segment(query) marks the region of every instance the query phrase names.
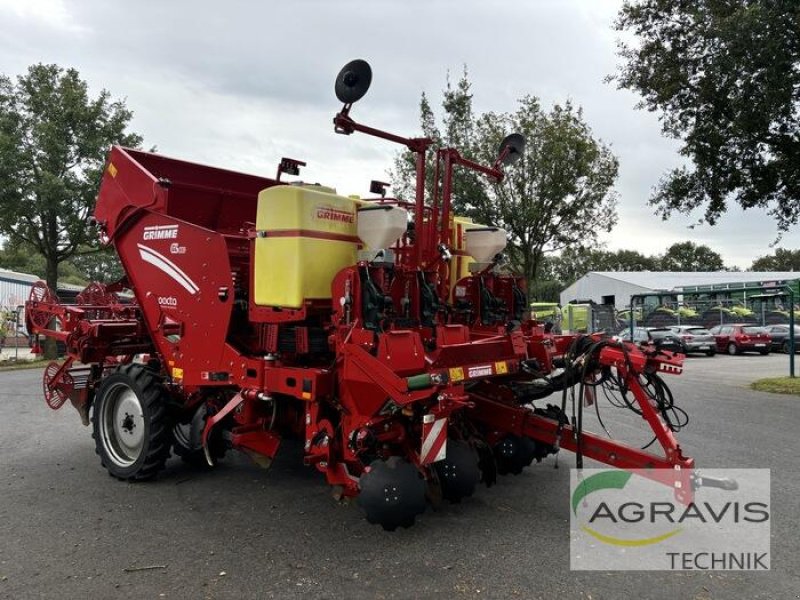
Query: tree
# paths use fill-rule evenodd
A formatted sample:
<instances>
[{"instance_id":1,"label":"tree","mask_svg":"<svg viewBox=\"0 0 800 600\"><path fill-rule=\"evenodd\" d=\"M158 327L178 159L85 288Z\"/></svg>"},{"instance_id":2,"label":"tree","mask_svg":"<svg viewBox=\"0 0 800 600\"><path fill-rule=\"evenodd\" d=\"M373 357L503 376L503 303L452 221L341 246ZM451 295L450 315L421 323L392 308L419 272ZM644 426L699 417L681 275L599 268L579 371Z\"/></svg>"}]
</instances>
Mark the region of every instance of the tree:
<instances>
[{"instance_id":1,"label":"tree","mask_svg":"<svg viewBox=\"0 0 800 600\"><path fill-rule=\"evenodd\" d=\"M113 248L108 247L94 250L82 249L71 258L60 263L58 269L58 282L77 285L85 285L91 281L106 283L118 281L124 274L121 264ZM35 248L25 242L6 240L0 249L0 268L8 269L16 272L32 274L44 279L46 271L46 262L43 256L37 252Z\"/></svg>"},{"instance_id":2,"label":"tree","mask_svg":"<svg viewBox=\"0 0 800 600\"><path fill-rule=\"evenodd\" d=\"M680 167L665 174L650 201L665 220L674 211L686 213L704 207L704 220L713 225L733 200L744 208L766 208L775 219L779 230L784 231L800 219L800 40L800 13L795 2L772 0L640 0L626 0L618 16L615 29L635 36L636 44L620 43L620 55L624 62L614 78L619 86L639 93L643 98L641 106L660 114L664 134L683 141L680 152L694 164L690 167Z\"/></svg>"},{"instance_id":3,"label":"tree","mask_svg":"<svg viewBox=\"0 0 800 600\"><path fill-rule=\"evenodd\" d=\"M432 139L435 147L451 147L458 148L462 156L469 159L475 159L475 119L472 107L471 85L468 79L468 73L466 65L459 80L454 86L448 74L442 97L443 118L441 131L436 122L436 117L426 94L422 93L420 103L420 121L423 136ZM463 214L463 207L478 200L485 192L486 185L479 174L463 169L456 169L453 178L453 209L458 214ZM415 198L415 155L409 151L403 151L396 156L392 179L395 195L406 200ZM426 189L430 191L433 187L434 168L433 153L429 153L426 162Z\"/></svg>"},{"instance_id":4,"label":"tree","mask_svg":"<svg viewBox=\"0 0 800 600\"><path fill-rule=\"evenodd\" d=\"M606 146L594 138L579 109L568 102L545 112L536 97L528 96L520 100L515 113L489 113L477 117L472 112L470 86L465 72L455 89L448 82L443 101L443 134L439 132L427 97L423 95L420 107L423 134L445 145L457 148L462 156L487 164L494 163L501 140L510 132L520 132L527 138L526 151L520 160L508 169L504 181L496 186L476 174L458 168L454 184L453 207L456 213L473 218L477 222L504 227L510 235L509 253L514 269L525 276L531 286L538 275L545 254L571 247L587 247L594 244L600 231L610 231L616 221L616 197L613 186L618 170L618 161ZM409 195L413 187L413 171L406 155L401 155L396 162L393 178L396 189Z\"/></svg>"},{"instance_id":5,"label":"tree","mask_svg":"<svg viewBox=\"0 0 800 600\"><path fill-rule=\"evenodd\" d=\"M720 271L725 269L721 256L706 245L697 245L690 241L676 243L669 247L661 259L661 269L665 271L684 271L688 272L705 271Z\"/></svg>"},{"instance_id":6,"label":"tree","mask_svg":"<svg viewBox=\"0 0 800 600\"><path fill-rule=\"evenodd\" d=\"M88 222L107 150L113 143L135 147L141 145L142 137L125 131L132 116L123 101L112 100L109 92L103 90L94 98L90 98L87 85L73 68L65 70L55 65L35 64L13 83L9 77L0 74L0 232L8 236L13 243L26 244L44 257L45 280L52 289L57 289L59 265L81 253L95 251L96 237Z\"/></svg>"},{"instance_id":7,"label":"tree","mask_svg":"<svg viewBox=\"0 0 800 600\"><path fill-rule=\"evenodd\" d=\"M591 271L656 271L660 269L660 256L646 256L637 251L624 249L613 251L602 249L580 248L567 248L558 256L548 257L547 261L550 277L559 280L565 287Z\"/></svg>"},{"instance_id":8,"label":"tree","mask_svg":"<svg viewBox=\"0 0 800 600\"><path fill-rule=\"evenodd\" d=\"M773 255L769 255L760 257L753 262L750 270L755 271L800 271L800 250L793 250L778 248Z\"/></svg>"},{"instance_id":9,"label":"tree","mask_svg":"<svg viewBox=\"0 0 800 600\"><path fill-rule=\"evenodd\" d=\"M556 105L547 113L534 96L521 98L517 112L510 114L488 113L479 118L476 131L477 157L481 162L491 163L504 136L511 132L520 132L528 141L523 156L510 168L500 184L487 186L487 192L464 207L466 214L479 221L504 227L510 234L509 250L513 266L531 282L537 278L544 255L570 248L586 248L595 245L600 232L611 230L616 221L616 194L613 189L618 172L618 161L609 148L593 137L591 130L584 120L581 109L568 102L563 105Z\"/></svg>"},{"instance_id":10,"label":"tree","mask_svg":"<svg viewBox=\"0 0 800 600\"><path fill-rule=\"evenodd\" d=\"M36 251L31 245L21 241L6 240L0 251L0 268L33 275L44 278L46 271L46 262L43 256ZM58 278L60 282L78 285L85 285L89 279L84 272L71 261L67 260L58 265Z\"/></svg>"},{"instance_id":11,"label":"tree","mask_svg":"<svg viewBox=\"0 0 800 600\"><path fill-rule=\"evenodd\" d=\"M79 252L69 260L68 264L77 270L85 281L90 282L112 283L121 279L125 274L121 263L113 247L106 247L93 251Z\"/></svg>"}]
</instances>

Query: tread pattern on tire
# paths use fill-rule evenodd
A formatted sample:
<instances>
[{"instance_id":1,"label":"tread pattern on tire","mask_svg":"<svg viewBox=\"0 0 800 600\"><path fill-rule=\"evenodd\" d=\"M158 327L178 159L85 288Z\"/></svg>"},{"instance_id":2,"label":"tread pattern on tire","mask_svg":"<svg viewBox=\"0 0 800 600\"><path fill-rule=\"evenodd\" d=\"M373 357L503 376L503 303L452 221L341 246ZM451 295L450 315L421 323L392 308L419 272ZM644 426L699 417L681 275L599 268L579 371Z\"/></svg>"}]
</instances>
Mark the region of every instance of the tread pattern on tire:
<instances>
[{"instance_id":1,"label":"tread pattern on tire","mask_svg":"<svg viewBox=\"0 0 800 600\"><path fill-rule=\"evenodd\" d=\"M95 398L95 408L92 415L93 431L92 435L95 441L95 452L100 456L102 465L113 477L125 481L145 481L153 478L163 469L170 454L173 439L172 432L172 420L168 412L165 400L166 391L159 377L155 372L143 365L131 363L119 367L101 382ZM109 381L113 381L119 375L126 377L139 397L147 422L148 431L144 449L145 455L136 461L137 468L130 474L121 474L114 471L119 468L109 461L102 448L102 443L98 438L98 424L99 412L96 408Z\"/></svg>"}]
</instances>

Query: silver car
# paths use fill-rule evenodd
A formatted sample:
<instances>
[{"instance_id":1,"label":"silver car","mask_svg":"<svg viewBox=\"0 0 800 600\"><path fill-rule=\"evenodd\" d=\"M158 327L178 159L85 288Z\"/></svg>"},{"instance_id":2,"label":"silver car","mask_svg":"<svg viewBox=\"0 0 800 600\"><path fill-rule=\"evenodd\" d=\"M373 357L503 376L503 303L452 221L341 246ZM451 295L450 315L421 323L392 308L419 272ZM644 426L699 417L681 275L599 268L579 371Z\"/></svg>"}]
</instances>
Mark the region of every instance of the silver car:
<instances>
[{"instance_id":1,"label":"silver car","mask_svg":"<svg viewBox=\"0 0 800 600\"><path fill-rule=\"evenodd\" d=\"M714 356L716 353L716 341L714 335L707 329L701 326L683 325L670 327L672 331L680 341L684 353L687 354L695 352L704 353L708 356Z\"/></svg>"}]
</instances>

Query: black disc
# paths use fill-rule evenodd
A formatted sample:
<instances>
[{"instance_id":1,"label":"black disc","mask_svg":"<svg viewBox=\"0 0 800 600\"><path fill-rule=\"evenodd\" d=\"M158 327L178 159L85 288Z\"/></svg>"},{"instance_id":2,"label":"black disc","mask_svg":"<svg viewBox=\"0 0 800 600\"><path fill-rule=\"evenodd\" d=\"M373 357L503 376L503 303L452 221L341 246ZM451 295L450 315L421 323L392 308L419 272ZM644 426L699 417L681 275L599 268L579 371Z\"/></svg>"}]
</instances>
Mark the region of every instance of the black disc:
<instances>
[{"instance_id":1,"label":"black disc","mask_svg":"<svg viewBox=\"0 0 800 600\"><path fill-rule=\"evenodd\" d=\"M368 522L381 525L385 529L391 531L399 526L406 527L413 525L416 516L424 512L426 505L426 484L415 466L398 456L393 456L386 460L381 459L373 461L367 470L361 477L359 482L360 492L358 499L359 506L365 511Z\"/></svg>"},{"instance_id":2,"label":"black disc","mask_svg":"<svg viewBox=\"0 0 800 600\"><path fill-rule=\"evenodd\" d=\"M366 93L370 87L372 76L371 68L367 62L361 59L357 59L350 62L342 68L337 76L335 84L335 92L338 99L345 104L351 104L362 98Z\"/></svg>"},{"instance_id":3,"label":"black disc","mask_svg":"<svg viewBox=\"0 0 800 600\"><path fill-rule=\"evenodd\" d=\"M537 454L536 443L528 438L521 437L511 434L496 444L494 449L498 473L503 475L508 474L520 474L524 468L530 465Z\"/></svg>"},{"instance_id":4,"label":"black disc","mask_svg":"<svg viewBox=\"0 0 800 600\"><path fill-rule=\"evenodd\" d=\"M445 459L434 464L442 490L442 497L450 502L457 503L463 498L472 495L481 477L478 455L467 442L452 439L447 441L447 451Z\"/></svg>"},{"instance_id":5,"label":"black disc","mask_svg":"<svg viewBox=\"0 0 800 600\"><path fill-rule=\"evenodd\" d=\"M524 136L518 133L512 133L504 138L499 149L499 154L502 154L508 146L509 152L502 161L504 165L508 165L517 161L521 156L524 151L526 141Z\"/></svg>"}]
</instances>

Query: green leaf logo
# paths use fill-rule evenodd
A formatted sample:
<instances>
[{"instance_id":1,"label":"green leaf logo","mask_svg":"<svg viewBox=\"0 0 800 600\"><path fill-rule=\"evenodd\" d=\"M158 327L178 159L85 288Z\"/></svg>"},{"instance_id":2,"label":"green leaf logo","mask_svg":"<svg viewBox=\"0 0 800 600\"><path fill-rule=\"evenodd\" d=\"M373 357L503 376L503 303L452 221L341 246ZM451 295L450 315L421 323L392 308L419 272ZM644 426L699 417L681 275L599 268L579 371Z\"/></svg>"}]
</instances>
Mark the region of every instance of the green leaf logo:
<instances>
[{"instance_id":1,"label":"green leaf logo","mask_svg":"<svg viewBox=\"0 0 800 600\"><path fill-rule=\"evenodd\" d=\"M581 481L572 494L571 503L573 514L578 517L577 508L582 500L592 493L605 489L623 489L627 484L633 473L621 470L605 471L592 475ZM679 527L658 536L635 539L629 539L612 536L601 533L586 525L582 525L581 529L599 541L608 544L617 546L630 547L653 545L672 537L683 530Z\"/></svg>"}]
</instances>

